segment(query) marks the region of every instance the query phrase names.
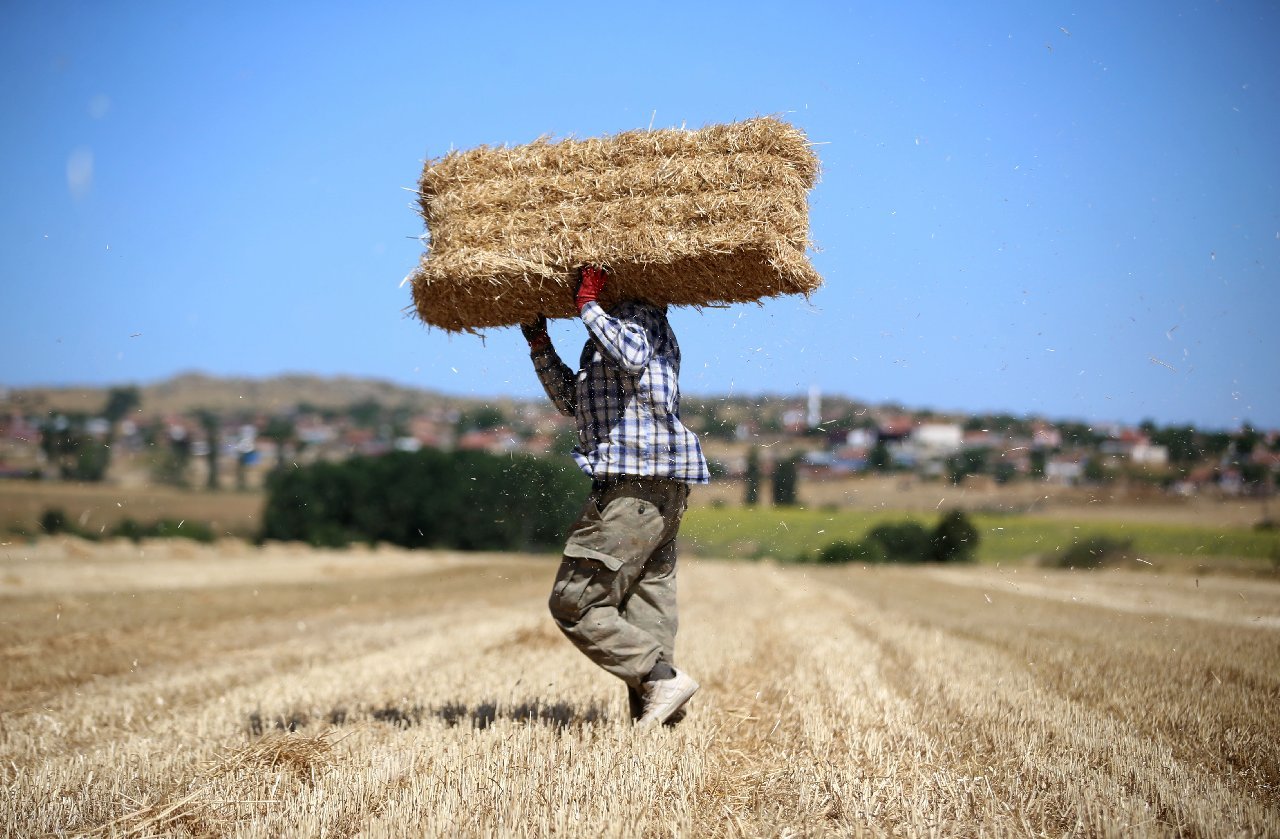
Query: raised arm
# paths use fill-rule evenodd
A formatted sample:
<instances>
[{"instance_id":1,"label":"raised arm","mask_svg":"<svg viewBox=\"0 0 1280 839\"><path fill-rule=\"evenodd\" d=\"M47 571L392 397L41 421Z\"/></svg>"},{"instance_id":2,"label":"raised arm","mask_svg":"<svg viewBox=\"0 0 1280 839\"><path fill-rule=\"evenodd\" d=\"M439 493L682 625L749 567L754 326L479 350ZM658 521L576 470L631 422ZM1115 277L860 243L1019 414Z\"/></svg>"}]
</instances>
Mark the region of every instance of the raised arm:
<instances>
[{"instance_id":1,"label":"raised arm","mask_svg":"<svg viewBox=\"0 0 1280 839\"><path fill-rule=\"evenodd\" d=\"M587 266L580 270L580 281L576 297L577 306L584 323L598 345L614 364L627 373L636 374L641 372L650 359L652 347L649 335L643 324L629 319L610 316L598 302L597 298L607 281L607 275L598 268Z\"/></svg>"},{"instance_id":2,"label":"raised arm","mask_svg":"<svg viewBox=\"0 0 1280 839\"><path fill-rule=\"evenodd\" d=\"M546 316L539 316L538 320L521 325L521 330L529 345L535 372L542 384L546 393L559 412L567 416L573 416L576 408L576 384L573 372L560 358L553 347L547 328Z\"/></svg>"}]
</instances>

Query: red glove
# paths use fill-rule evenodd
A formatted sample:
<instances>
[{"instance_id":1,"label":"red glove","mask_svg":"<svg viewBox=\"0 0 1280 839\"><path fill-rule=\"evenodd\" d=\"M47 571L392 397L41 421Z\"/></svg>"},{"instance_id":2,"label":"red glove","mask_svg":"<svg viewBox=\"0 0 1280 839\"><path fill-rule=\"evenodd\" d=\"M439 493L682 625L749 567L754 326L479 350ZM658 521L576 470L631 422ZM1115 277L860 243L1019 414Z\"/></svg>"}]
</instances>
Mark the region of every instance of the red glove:
<instances>
[{"instance_id":1,"label":"red glove","mask_svg":"<svg viewBox=\"0 0 1280 839\"><path fill-rule=\"evenodd\" d=\"M589 302L596 302L607 281L607 276L603 270L593 266L583 266L579 271L580 279L576 294L576 306L579 311Z\"/></svg>"}]
</instances>

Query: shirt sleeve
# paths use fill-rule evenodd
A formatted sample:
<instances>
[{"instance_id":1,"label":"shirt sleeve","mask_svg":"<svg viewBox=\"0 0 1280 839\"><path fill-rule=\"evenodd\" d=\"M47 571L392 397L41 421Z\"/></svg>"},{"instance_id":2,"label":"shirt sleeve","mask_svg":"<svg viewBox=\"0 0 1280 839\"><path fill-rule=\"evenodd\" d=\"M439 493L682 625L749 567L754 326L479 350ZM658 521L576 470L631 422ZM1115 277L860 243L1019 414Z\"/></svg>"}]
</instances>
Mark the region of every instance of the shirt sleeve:
<instances>
[{"instance_id":1,"label":"shirt sleeve","mask_svg":"<svg viewBox=\"0 0 1280 839\"><path fill-rule=\"evenodd\" d=\"M647 326L642 319L629 312L620 317L612 317L597 303L592 302L583 307L581 314L584 323L603 351L617 366L627 373L636 374L641 373L649 361L652 353L652 344Z\"/></svg>"},{"instance_id":2,"label":"shirt sleeve","mask_svg":"<svg viewBox=\"0 0 1280 839\"><path fill-rule=\"evenodd\" d=\"M533 352L531 356L535 371L549 398L561 414L574 417L577 401L576 379L573 372L560 358L553 347L549 346Z\"/></svg>"}]
</instances>

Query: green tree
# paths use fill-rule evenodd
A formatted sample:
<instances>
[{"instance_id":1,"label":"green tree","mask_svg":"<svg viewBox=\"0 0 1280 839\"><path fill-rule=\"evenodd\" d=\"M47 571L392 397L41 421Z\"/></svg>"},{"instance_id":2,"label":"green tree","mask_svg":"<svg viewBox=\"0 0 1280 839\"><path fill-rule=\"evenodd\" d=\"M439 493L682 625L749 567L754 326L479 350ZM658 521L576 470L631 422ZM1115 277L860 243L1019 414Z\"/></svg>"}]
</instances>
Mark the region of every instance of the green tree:
<instances>
[{"instance_id":1,"label":"green tree","mask_svg":"<svg viewBox=\"0 0 1280 839\"><path fill-rule=\"evenodd\" d=\"M203 409L196 412L196 416L205 433L208 447L207 460L208 465L206 487L212 491L216 491L219 487L218 472L218 462L220 451L220 439L221 423L219 415L211 410Z\"/></svg>"},{"instance_id":2,"label":"green tree","mask_svg":"<svg viewBox=\"0 0 1280 839\"><path fill-rule=\"evenodd\" d=\"M1047 466L1047 454L1045 450L1041 449L1034 449L1029 456L1029 473L1031 477L1042 479L1045 477Z\"/></svg>"},{"instance_id":3,"label":"green tree","mask_svg":"<svg viewBox=\"0 0 1280 839\"><path fill-rule=\"evenodd\" d=\"M1203 455L1202 449L1198 446L1197 433L1193 426L1168 426L1155 432L1151 437L1152 442L1166 447L1170 461L1176 464L1190 464L1200 459Z\"/></svg>"},{"instance_id":4,"label":"green tree","mask_svg":"<svg viewBox=\"0 0 1280 839\"><path fill-rule=\"evenodd\" d=\"M127 415L135 411L141 405L141 396L137 387L131 386L127 387L113 387L109 389L106 403L103 410L103 415L113 427Z\"/></svg>"},{"instance_id":5,"label":"green tree","mask_svg":"<svg viewBox=\"0 0 1280 839\"><path fill-rule=\"evenodd\" d=\"M1095 446L1102 442L1104 437L1086 424L1078 422L1063 422L1058 425L1059 432L1064 443L1070 447L1087 448Z\"/></svg>"},{"instance_id":6,"label":"green tree","mask_svg":"<svg viewBox=\"0 0 1280 839\"><path fill-rule=\"evenodd\" d=\"M188 474L192 453L192 443L184 428L167 434L164 428L154 430L157 445L151 466L152 478L158 483L171 486L184 488L188 486Z\"/></svg>"},{"instance_id":7,"label":"green tree","mask_svg":"<svg viewBox=\"0 0 1280 839\"><path fill-rule=\"evenodd\" d=\"M90 482L101 482L106 476L111 460L111 450L109 444L89 436L85 435L80 438L70 476L74 480Z\"/></svg>"},{"instance_id":8,"label":"green tree","mask_svg":"<svg viewBox=\"0 0 1280 839\"><path fill-rule=\"evenodd\" d=\"M1018 475L1018 471L1015 465L1005 460L1001 460L992 470L993 477L996 483L1001 485L1009 483L1016 479Z\"/></svg>"},{"instance_id":9,"label":"green tree","mask_svg":"<svg viewBox=\"0 0 1280 839\"><path fill-rule=\"evenodd\" d=\"M868 457L868 466L872 471L879 472L884 472L890 470L892 463L892 458L886 443L883 439L878 438L870 451Z\"/></svg>"},{"instance_id":10,"label":"green tree","mask_svg":"<svg viewBox=\"0 0 1280 839\"><path fill-rule=\"evenodd\" d=\"M1253 451L1260 441L1261 437L1251 423L1246 421L1235 438L1234 445L1235 451L1238 457L1245 459L1252 455Z\"/></svg>"},{"instance_id":11,"label":"green tree","mask_svg":"<svg viewBox=\"0 0 1280 839\"><path fill-rule=\"evenodd\" d=\"M973 558L980 539L978 530L966 515L961 510L951 510L943 515L931 533L930 540L932 549L930 558L940 562L951 562L968 561Z\"/></svg>"},{"instance_id":12,"label":"green tree","mask_svg":"<svg viewBox=\"0 0 1280 839\"><path fill-rule=\"evenodd\" d=\"M794 506L797 502L798 466L796 458L792 457L778 461L773 469L771 489L774 506Z\"/></svg>"},{"instance_id":13,"label":"green tree","mask_svg":"<svg viewBox=\"0 0 1280 839\"><path fill-rule=\"evenodd\" d=\"M1096 484L1107 483L1114 479L1114 474L1107 466L1101 457L1095 456L1090 456L1085 463L1083 474L1084 479L1089 482Z\"/></svg>"},{"instance_id":14,"label":"green tree","mask_svg":"<svg viewBox=\"0 0 1280 839\"><path fill-rule=\"evenodd\" d=\"M1241 481L1255 491L1264 487L1268 484L1269 470L1265 465L1252 462L1241 463L1240 469L1241 471Z\"/></svg>"},{"instance_id":15,"label":"green tree","mask_svg":"<svg viewBox=\"0 0 1280 839\"><path fill-rule=\"evenodd\" d=\"M484 452L444 452L426 449L413 453L395 452L379 457L355 457L341 463L320 463L275 473L268 478L268 498L263 517L263 539L304 540L316 546L341 546L353 541L388 542L409 547L442 547L466 550L522 550L559 545L564 525L577 511L584 486L581 473L563 461L520 455L498 457Z\"/></svg>"},{"instance_id":16,"label":"green tree","mask_svg":"<svg viewBox=\"0 0 1280 839\"><path fill-rule=\"evenodd\" d=\"M61 479L77 481L98 482L104 479L110 463L111 450L108 444L83 431L84 417L58 415L49 417L41 426L40 446L48 462L56 468Z\"/></svg>"},{"instance_id":17,"label":"green tree","mask_svg":"<svg viewBox=\"0 0 1280 839\"><path fill-rule=\"evenodd\" d=\"M948 458L946 462L947 475L953 485L960 485L968 476L982 473L985 467L987 451L982 449L967 449Z\"/></svg>"},{"instance_id":18,"label":"green tree","mask_svg":"<svg viewBox=\"0 0 1280 839\"><path fill-rule=\"evenodd\" d=\"M748 453L744 481L744 505L749 506L755 506L759 501L761 478L761 470L758 452L755 448L751 448Z\"/></svg>"},{"instance_id":19,"label":"green tree","mask_svg":"<svg viewBox=\"0 0 1280 839\"><path fill-rule=\"evenodd\" d=\"M296 425L291 418L284 416L272 416L260 433L262 437L271 440L275 443L277 454L274 468L278 471L284 467L285 461L285 446L296 438Z\"/></svg>"},{"instance_id":20,"label":"green tree","mask_svg":"<svg viewBox=\"0 0 1280 839\"><path fill-rule=\"evenodd\" d=\"M1210 458L1223 456L1230 450L1233 440L1232 436L1225 432L1202 432L1197 435L1195 450L1198 458Z\"/></svg>"}]
</instances>

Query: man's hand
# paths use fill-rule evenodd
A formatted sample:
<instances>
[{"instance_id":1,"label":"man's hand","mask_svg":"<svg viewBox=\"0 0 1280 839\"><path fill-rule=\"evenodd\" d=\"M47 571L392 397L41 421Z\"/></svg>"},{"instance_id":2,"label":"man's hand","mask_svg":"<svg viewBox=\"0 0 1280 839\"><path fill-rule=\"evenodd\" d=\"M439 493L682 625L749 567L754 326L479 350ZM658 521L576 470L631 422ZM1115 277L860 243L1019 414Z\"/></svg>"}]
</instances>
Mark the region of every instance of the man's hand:
<instances>
[{"instance_id":1,"label":"man's hand","mask_svg":"<svg viewBox=\"0 0 1280 839\"><path fill-rule=\"evenodd\" d=\"M536 320L520 324L520 328L532 351L536 351L551 345L551 341L547 326L547 318L543 315L539 315Z\"/></svg>"},{"instance_id":2,"label":"man's hand","mask_svg":"<svg viewBox=\"0 0 1280 839\"><path fill-rule=\"evenodd\" d=\"M584 266L579 269L579 283L576 294L576 307L580 313L585 305L590 302L596 302L607 281L607 274L599 268L592 266Z\"/></svg>"}]
</instances>

